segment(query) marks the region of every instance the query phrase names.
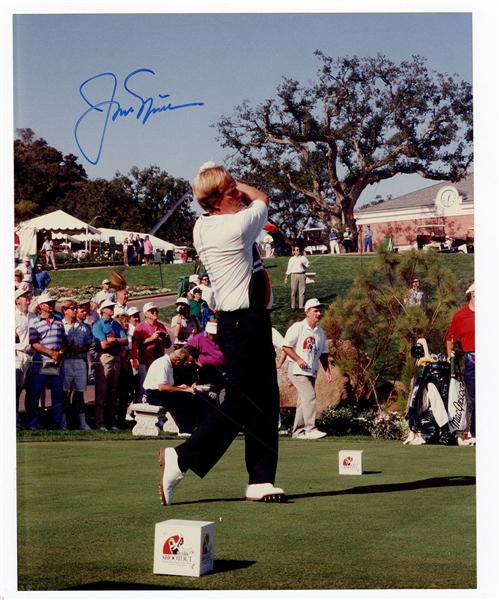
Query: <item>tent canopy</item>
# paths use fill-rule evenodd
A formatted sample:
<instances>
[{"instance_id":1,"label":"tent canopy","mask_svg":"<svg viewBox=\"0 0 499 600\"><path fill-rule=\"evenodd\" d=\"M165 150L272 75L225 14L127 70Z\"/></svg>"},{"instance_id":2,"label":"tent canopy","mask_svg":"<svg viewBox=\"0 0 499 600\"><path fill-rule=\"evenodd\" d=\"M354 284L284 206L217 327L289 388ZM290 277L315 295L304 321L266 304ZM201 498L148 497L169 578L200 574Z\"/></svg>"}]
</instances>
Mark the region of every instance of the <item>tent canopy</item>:
<instances>
[{"instance_id":1,"label":"tent canopy","mask_svg":"<svg viewBox=\"0 0 499 600\"><path fill-rule=\"evenodd\" d=\"M100 230L95 228L80 220L68 214L61 210L58 210L51 213L39 216L20 224L20 227L26 227L35 228L39 231L49 231L55 234L66 234L70 235L91 233L92 234L100 234Z\"/></svg>"},{"instance_id":2,"label":"tent canopy","mask_svg":"<svg viewBox=\"0 0 499 600\"><path fill-rule=\"evenodd\" d=\"M131 234L135 237L138 234L143 240L147 234L148 235L154 249L157 250L161 249L165 251L170 250L174 250L175 248L174 244L165 241L155 236L141 232L128 231L105 228L101 227L99 232L100 236L98 235L88 236L94 242L98 242L109 243L109 239L113 237L115 241L115 244L119 245L123 244L125 238ZM86 236L81 234L74 236L84 241Z\"/></svg>"}]
</instances>

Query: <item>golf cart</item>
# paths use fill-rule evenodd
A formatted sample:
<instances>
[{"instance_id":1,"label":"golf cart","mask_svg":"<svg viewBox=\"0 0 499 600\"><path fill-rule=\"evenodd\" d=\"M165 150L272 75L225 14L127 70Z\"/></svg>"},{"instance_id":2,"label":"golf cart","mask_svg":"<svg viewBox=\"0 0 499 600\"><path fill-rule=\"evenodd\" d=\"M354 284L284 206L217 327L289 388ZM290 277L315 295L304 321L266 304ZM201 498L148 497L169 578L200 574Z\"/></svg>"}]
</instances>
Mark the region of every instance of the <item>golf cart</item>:
<instances>
[{"instance_id":1,"label":"golf cart","mask_svg":"<svg viewBox=\"0 0 499 600\"><path fill-rule=\"evenodd\" d=\"M303 237L305 241L305 253L312 254L322 254L327 253L327 247L324 243L324 230L321 228L310 228L303 230Z\"/></svg>"},{"instance_id":2,"label":"golf cart","mask_svg":"<svg viewBox=\"0 0 499 600\"><path fill-rule=\"evenodd\" d=\"M417 249L425 251L435 248L438 252L447 253L467 253L467 238L452 238L445 235L445 225L441 224L426 224L428 225L417 226Z\"/></svg>"}]
</instances>

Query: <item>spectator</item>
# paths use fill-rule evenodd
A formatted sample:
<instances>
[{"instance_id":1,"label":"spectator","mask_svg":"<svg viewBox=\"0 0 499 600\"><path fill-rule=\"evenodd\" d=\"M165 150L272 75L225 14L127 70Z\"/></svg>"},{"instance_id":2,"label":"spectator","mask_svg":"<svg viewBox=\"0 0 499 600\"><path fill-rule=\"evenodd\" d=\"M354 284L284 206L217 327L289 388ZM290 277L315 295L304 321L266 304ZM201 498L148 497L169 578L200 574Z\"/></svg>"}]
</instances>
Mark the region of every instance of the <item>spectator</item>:
<instances>
[{"instance_id":1,"label":"spectator","mask_svg":"<svg viewBox=\"0 0 499 600\"><path fill-rule=\"evenodd\" d=\"M204 273L198 275L198 288L201 289L202 294L202 298L205 302L210 311L211 315L215 314L216 308L215 293L210 280L208 273L204 271ZM187 295L188 298L192 298L193 296L191 291Z\"/></svg>"},{"instance_id":2,"label":"spectator","mask_svg":"<svg viewBox=\"0 0 499 600\"><path fill-rule=\"evenodd\" d=\"M128 312L128 308L127 305L129 296L129 292L126 288L122 288L116 291L116 308L122 309L124 312Z\"/></svg>"},{"instance_id":3,"label":"spectator","mask_svg":"<svg viewBox=\"0 0 499 600\"><path fill-rule=\"evenodd\" d=\"M29 311L29 293L20 287L15 293L15 358L16 380L16 426L18 430L24 429L19 416L19 401L23 388L26 393L26 398L29 394L30 384L30 371L34 352L29 342L29 328L31 323L36 320L37 316Z\"/></svg>"},{"instance_id":4,"label":"spectator","mask_svg":"<svg viewBox=\"0 0 499 600\"><path fill-rule=\"evenodd\" d=\"M186 442L175 448L161 448L160 453L160 493L163 504L171 504L173 488L180 482L188 468L203 478L223 455L239 432L244 428L246 449L245 454L249 481L245 491L246 500L278 502L285 496L283 490L274 486L277 465L278 437L279 394L269 311L272 304L272 292L268 276L254 244L268 218L268 197L253 187L235 181L223 167L208 163L202 166L192 185L193 192L202 209L208 213L200 216L194 228L194 244L204 265L209 263L216 293L219 344L226 359L229 380L225 400L218 410L211 411Z\"/></svg>"},{"instance_id":5,"label":"spectator","mask_svg":"<svg viewBox=\"0 0 499 600\"><path fill-rule=\"evenodd\" d=\"M340 254L340 249L338 241L339 241L339 237L337 229L333 227L333 228L330 229L329 238L330 248L331 254L336 254L334 253Z\"/></svg>"},{"instance_id":6,"label":"spectator","mask_svg":"<svg viewBox=\"0 0 499 600\"><path fill-rule=\"evenodd\" d=\"M305 306L306 284L306 272L310 265L308 260L304 255L300 246L295 244L293 247L293 256L289 259L285 277L283 282L287 284L289 275L291 278L291 308L294 312L296 308L296 300L298 297L298 305L301 310Z\"/></svg>"},{"instance_id":7,"label":"spectator","mask_svg":"<svg viewBox=\"0 0 499 600\"><path fill-rule=\"evenodd\" d=\"M43 270L43 266L42 263L37 263L35 271L33 275L34 293L35 297L44 294L51 280L51 279L47 272Z\"/></svg>"},{"instance_id":8,"label":"spectator","mask_svg":"<svg viewBox=\"0 0 499 600\"><path fill-rule=\"evenodd\" d=\"M53 270L57 270L54 253L54 246L52 240L50 240L48 235L44 235L44 242L41 249L45 252L46 261L49 268L52 262Z\"/></svg>"},{"instance_id":9,"label":"spectator","mask_svg":"<svg viewBox=\"0 0 499 600\"><path fill-rule=\"evenodd\" d=\"M343 234L343 239L342 243L344 247L346 253L352 253L354 252L353 241L353 234L350 228L348 226Z\"/></svg>"},{"instance_id":10,"label":"spectator","mask_svg":"<svg viewBox=\"0 0 499 600\"><path fill-rule=\"evenodd\" d=\"M174 347L177 348L184 346L186 342L190 339L197 333L201 332L201 325L197 319L197 318L190 316L190 312L189 301L185 298L178 298L176 302L176 315L172 318L171 325L174 341Z\"/></svg>"},{"instance_id":11,"label":"spectator","mask_svg":"<svg viewBox=\"0 0 499 600\"><path fill-rule=\"evenodd\" d=\"M149 238L149 235L146 235L144 239L143 248L144 246L144 253L146 264L150 265L153 264L154 260L153 252L153 246Z\"/></svg>"},{"instance_id":12,"label":"spectator","mask_svg":"<svg viewBox=\"0 0 499 600\"><path fill-rule=\"evenodd\" d=\"M215 392L220 396L221 391L226 388L227 383L226 370L227 372L226 360L218 344L217 337L217 321L209 321L204 332L199 333L194 336L186 343L184 347L191 355L199 368L199 384L209 384L213 387Z\"/></svg>"},{"instance_id":13,"label":"spectator","mask_svg":"<svg viewBox=\"0 0 499 600\"><path fill-rule=\"evenodd\" d=\"M123 241L123 252L124 264L125 266L129 266L129 254L128 250L130 245L129 237L125 237ZM133 249L133 243L132 245L131 243L132 247Z\"/></svg>"},{"instance_id":14,"label":"spectator","mask_svg":"<svg viewBox=\"0 0 499 600\"><path fill-rule=\"evenodd\" d=\"M126 428L126 415L130 414L129 407L136 399L136 389L137 385L134 379L136 372L138 377L138 354L137 345L129 331L130 316L126 313L123 313L118 316L114 315L114 319L118 321L127 335L128 340L128 344L121 349L120 358L121 363L120 374L118 384L118 408L117 412L118 420L118 427L122 429Z\"/></svg>"},{"instance_id":15,"label":"spectator","mask_svg":"<svg viewBox=\"0 0 499 600\"><path fill-rule=\"evenodd\" d=\"M269 233L267 233L264 238L265 255L267 258L275 256L274 255L273 243L274 241L272 237Z\"/></svg>"},{"instance_id":16,"label":"spectator","mask_svg":"<svg viewBox=\"0 0 499 600\"><path fill-rule=\"evenodd\" d=\"M189 298L190 316L197 318L200 323L202 322L203 312L203 307L206 303L202 300L202 291L200 287L195 287L191 291L192 298Z\"/></svg>"},{"instance_id":17,"label":"spectator","mask_svg":"<svg viewBox=\"0 0 499 600\"><path fill-rule=\"evenodd\" d=\"M171 249L170 249L166 251L166 264L174 264L174 251Z\"/></svg>"},{"instance_id":18,"label":"spectator","mask_svg":"<svg viewBox=\"0 0 499 600\"><path fill-rule=\"evenodd\" d=\"M127 315L130 317L129 322L129 332L132 336L133 335L135 327L140 323L140 312L138 308L134 306L131 306L127 308Z\"/></svg>"},{"instance_id":19,"label":"spectator","mask_svg":"<svg viewBox=\"0 0 499 600\"><path fill-rule=\"evenodd\" d=\"M143 383L150 365L158 358L164 355L166 351L171 345L171 339L164 324L159 321L159 307L153 302L148 302L143 307L144 321L136 326L133 333L133 337L137 344L138 352L139 386L140 384L139 398L139 402L142 397L144 392L143 387Z\"/></svg>"},{"instance_id":20,"label":"spectator","mask_svg":"<svg viewBox=\"0 0 499 600\"><path fill-rule=\"evenodd\" d=\"M196 391L196 385L176 384L174 378L174 369L187 365L192 360L190 354L184 349L177 349L169 356L165 355L153 362L148 371L144 384L148 404L163 406L172 416L179 429L179 437L190 437L199 423L204 419L211 408L211 398L206 394Z\"/></svg>"},{"instance_id":21,"label":"spectator","mask_svg":"<svg viewBox=\"0 0 499 600\"><path fill-rule=\"evenodd\" d=\"M404 299L404 306L419 306L423 308L425 307L425 297L424 293L420 288L420 283L418 278L413 278L411 282L411 287L407 291L406 296Z\"/></svg>"},{"instance_id":22,"label":"spectator","mask_svg":"<svg viewBox=\"0 0 499 600\"><path fill-rule=\"evenodd\" d=\"M321 315L321 303L316 299L309 299L305 305L305 319L292 325L287 331L282 348L284 353L290 360L288 370L288 377L298 391L298 397L292 435L296 439L312 440L324 437L326 433L319 431L316 426L316 406L315 383L318 371L318 364L320 360L326 374L326 382L331 383L331 375L328 362L328 349L323 329L318 325Z\"/></svg>"},{"instance_id":23,"label":"spectator","mask_svg":"<svg viewBox=\"0 0 499 600\"><path fill-rule=\"evenodd\" d=\"M64 428L63 414L64 396L63 388L64 374L63 355L67 346L67 339L62 321L54 317L55 301L48 292L38 296L38 304L40 312L36 320L31 323L29 333L29 340L34 352L32 371L32 386L26 402L27 427L31 430L36 430L38 426L39 415L38 406L40 397L50 380L52 412L52 423L54 428L59 429Z\"/></svg>"},{"instance_id":24,"label":"spectator","mask_svg":"<svg viewBox=\"0 0 499 600\"><path fill-rule=\"evenodd\" d=\"M114 293L110 289L110 280L106 278L102 282L102 289L98 292L97 292L92 300L92 309L97 310L99 306L104 300L108 300L112 302L116 302L116 298Z\"/></svg>"},{"instance_id":25,"label":"spectator","mask_svg":"<svg viewBox=\"0 0 499 600\"><path fill-rule=\"evenodd\" d=\"M464 435L460 441L461 444L472 445L476 444L475 401L475 288L475 282L469 282L466 291L466 306L455 313L452 319L450 327L446 337L447 360L451 359L455 345L460 338L462 350L465 354L464 375L464 380L471 404L471 412L469 432Z\"/></svg>"},{"instance_id":26,"label":"spectator","mask_svg":"<svg viewBox=\"0 0 499 600\"><path fill-rule=\"evenodd\" d=\"M188 257L188 255L186 249L183 249L180 255L180 256L182 263L187 263Z\"/></svg>"},{"instance_id":27,"label":"spectator","mask_svg":"<svg viewBox=\"0 0 499 600\"><path fill-rule=\"evenodd\" d=\"M71 406L78 420L79 430L91 430L90 426L86 422L84 394L87 387L88 372L87 357L92 341L92 335L90 326L77 319L78 305L75 300L69 299L62 302L61 307L63 315L63 323L68 343L64 359L64 378L63 389L66 393L66 403L67 409Z\"/></svg>"},{"instance_id":28,"label":"spectator","mask_svg":"<svg viewBox=\"0 0 499 600\"><path fill-rule=\"evenodd\" d=\"M105 300L100 307L102 317L94 324L92 329L97 357L95 365L95 419L96 429L105 431L109 429L114 430L118 429L116 422L117 391L120 369L120 355L122 347L128 346L128 339L120 324L113 319L115 303Z\"/></svg>"},{"instance_id":29,"label":"spectator","mask_svg":"<svg viewBox=\"0 0 499 600\"><path fill-rule=\"evenodd\" d=\"M143 243L141 239L139 234L138 233L135 237L133 244L134 246L134 258L136 262L139 267L142 263L143 251Z\"/></svg>"},{"instance_id":30,"label":"spectator","mask_svg":"<svg viewBox=\"0 0 499 600\"><path fill-rule=\"evenodd\" d=\"M366 253L368 249L370 253L374 252L373 251L373 247L372 242L373 232L368 223L366 230L365 228L364 233L364 251Z\"/></svg>"},{"instance_id":31,"label":"spectator","mask_svg":"<svg viewBox=\"0 0 499 600\"><path fill-rule=\"evenodd\" d=\"M78 320L88 325L92 331L93 326L100 318L99 313L95 310L91 309L91 303L89 299L81 299L78 304L77 317ZM88 383L94 382L95 378L95 364L97 360L97 354L95 348L95 342L92 334L91 345L87 356L88 368Z\"/></svg>"},{"instance_id":32,"label":"spectator","mask_svg":"<svg viewBox=\"0 0 499 600\"><path fill-rule=\"evenodd\" d=\"M31 287L28 283L24 281L23 277L23 273L20 269L16 269L15 272L15 291L20 290L29 294L30 293Z\"/></svg>"},{"instance_id":33,"label":"spectator","mask_svg":"<svg viewBox=\"0 0 499 600\"><path fill-rule=\"evenodd\" d=\"M29 256L24 256L22 264L18 265L18 269L23 273L23 282L29 286L29 292L31 297L33 290L33 269L31 265L31 261Z\"/></svg>"}]
</instances>

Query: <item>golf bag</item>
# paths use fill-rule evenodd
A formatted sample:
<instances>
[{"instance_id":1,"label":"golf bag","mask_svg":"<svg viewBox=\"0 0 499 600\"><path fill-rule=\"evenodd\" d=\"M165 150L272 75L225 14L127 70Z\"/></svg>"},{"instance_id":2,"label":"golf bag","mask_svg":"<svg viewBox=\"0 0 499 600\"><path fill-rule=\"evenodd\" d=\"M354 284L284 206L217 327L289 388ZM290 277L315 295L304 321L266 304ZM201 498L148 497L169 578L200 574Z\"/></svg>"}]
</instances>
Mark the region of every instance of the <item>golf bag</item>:
<instances>
[{"instance_id":1,"label":"golf bag","mask_svg":"<svg viewBox=\"0 0 499 600\"><path fill-rule=\"evenodd\" d=\"M412 387L409 397L406 416L411 432L404 444L413 444L436 443L457 444L456 434L462 433L467 429L469 418L469 412L465 388L462 382L454 377L453 361L439 360L431 357L428 352L426 341L421 339L411 350L412 357L418 358L417 363L421 368Z\"/></svg>"}]
</instances>

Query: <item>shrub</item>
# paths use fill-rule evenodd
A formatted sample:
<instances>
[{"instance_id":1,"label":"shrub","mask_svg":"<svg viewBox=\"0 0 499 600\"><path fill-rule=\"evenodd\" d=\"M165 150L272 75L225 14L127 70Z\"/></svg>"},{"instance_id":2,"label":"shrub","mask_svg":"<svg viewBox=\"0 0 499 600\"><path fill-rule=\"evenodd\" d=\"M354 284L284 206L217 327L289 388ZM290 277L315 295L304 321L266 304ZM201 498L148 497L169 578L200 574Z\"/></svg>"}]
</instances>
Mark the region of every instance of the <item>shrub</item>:
<instances>
[{"instance_id":1,"label":"shrub","mask_svg":"<svg viewBox=\"0 0 499 600\"><path fill-rule=\"evenodd\" d=\"M323 411L317 421L317 427L323 431L327 431L331 435L341 436L348 435L363 435L383 439L399 440L407 438L409 431L406 421L396 412L385 412L381 405L377 410L370 409L364 410L359 410L354 407L329 407Z\"/></svg>"}]
</instances>

